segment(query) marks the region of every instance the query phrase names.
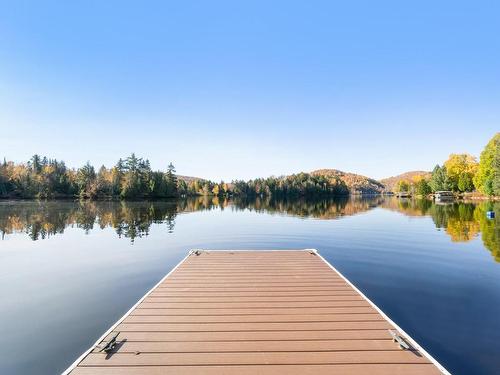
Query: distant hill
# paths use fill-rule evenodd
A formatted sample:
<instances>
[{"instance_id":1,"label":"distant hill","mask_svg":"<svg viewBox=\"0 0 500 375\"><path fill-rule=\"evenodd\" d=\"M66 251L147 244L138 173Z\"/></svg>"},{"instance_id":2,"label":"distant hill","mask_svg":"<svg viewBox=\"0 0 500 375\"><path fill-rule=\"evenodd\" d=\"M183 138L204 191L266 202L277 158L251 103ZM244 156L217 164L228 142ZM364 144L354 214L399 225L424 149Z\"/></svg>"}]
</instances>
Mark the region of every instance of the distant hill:
<instances>
[{"instance_id":1,"label":"distant hill","mask_svg":"<svg viewBox=\"0 0 500 375\"><path fill-rule=\"evenodd\" d=\"M324 176L328 178L340 178L347 186L351 194L380 194L386 192L394 192L394 189L398 182L402 180L412 181L412 179L418 176L422 176L429 180L432 172L424 171L410 171L405 173L380 180L379 181L362 175L342 171L334 169L321 169L310 172L311 175ZM179 179L189 183L196 180L202 182L207 180L197 177L177 175ZM231 183L228 184L232 187Z\"/></svg>"},{"instance_id":2,"label":"distant hill","mask_svg":"<svg viewBox=\"0 0 500 375\"><path fill-rule=\"evenodd\" d=\"M186 182L187 183L189 183L193 181L204 181L204 179L196 177L190 176L176 175L177 178Z\"/></svg>"},{"instance_id":3,"label":"distant hill","mask_svg":"<svg viewBox=\"0 0 500 375\"><path fill-rule=\"evenodd\" d=\"M385 184L385 191L389 192L391 191L393 192L395 188L399 181L403 180L412 181L412 179L416 177L421 176L425 177L426 179L430 178L431 174L431 172L425 171L410 171L405 173L380 180L380 181L384 186Z\"/></svg>"},{"instance_id":4,"label":"distant hill","mask_svg":"<svg viewBox=\"0 0 500 375\"><path fill-rule=\"evenodd\" d=\"M319 175L324 176L328 178L335 178L337 177L344 181L347 186L352 194L377 194L381 193L385 190L385 186L380 182L371 178L364 176L352 173L344 172L339 170L333 169L321 169L310 172L313 175Z\"/></svg>"}]
</instances>

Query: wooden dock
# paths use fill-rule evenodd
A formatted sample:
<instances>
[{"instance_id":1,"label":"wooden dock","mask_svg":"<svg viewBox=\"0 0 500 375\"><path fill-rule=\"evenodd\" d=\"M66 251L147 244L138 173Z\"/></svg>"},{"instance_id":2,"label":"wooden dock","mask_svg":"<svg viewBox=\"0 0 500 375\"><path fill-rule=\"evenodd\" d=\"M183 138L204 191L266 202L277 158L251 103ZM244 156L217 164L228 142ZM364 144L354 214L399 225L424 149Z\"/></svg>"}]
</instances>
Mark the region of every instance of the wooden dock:
<instances>
[{"instance_id":1,"label":"wooden dock","mask_svg":"<svg viewBox=\"0 0 500 375\"><path fill-rule=\"evenodd\" d=\"M354 286L328 263L315 250L273 251L198 251L191 253L147 294L64 373L74 375L240 375L276 375L365 374L376 375L403 374L408 375L439 374L448 372L387 317ZM102 349L114 335L117 341L115 347L107 353ZM409 349L402 349L388 331L392 329Z\"/></svg>"}]
</instances>

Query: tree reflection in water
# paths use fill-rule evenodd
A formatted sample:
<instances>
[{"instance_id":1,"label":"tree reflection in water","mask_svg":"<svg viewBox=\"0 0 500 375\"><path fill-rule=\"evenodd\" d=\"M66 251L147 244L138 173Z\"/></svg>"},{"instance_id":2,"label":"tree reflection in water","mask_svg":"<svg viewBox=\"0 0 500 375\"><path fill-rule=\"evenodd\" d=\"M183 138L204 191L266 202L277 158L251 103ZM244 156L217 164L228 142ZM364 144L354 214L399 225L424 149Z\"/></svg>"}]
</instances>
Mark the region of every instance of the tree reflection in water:
<instances>
[{"instance_id":1,"label":"tree reflection in water","mask_svg":"<svg viewBox=\"0 0 500 375\"><path fill-rule=\"evenodd\" d=\"M437 204L428 200L410 200L386 199L381 206L384 208L397 211L409 216L431 216L436 228L444 230L450 237L453 242L468 242L480 235L484 245L487 249L491 251L492 255L497 262L500 262L500 202L456 202L444 204ZM487 211L495 211L495 219L487 219Z\"/></svg>"},{"instance_id":2,"label":"tree reflection in water","mask_svg":"<svg viewBox=\"0 0 500 375\"><path fill-rule=\"evenodd\" d=\"M392 197L373 196L361 198L355 197L348 198L313 200L307 199L279 200L268 198L244 199L240 198L231 200L214 197L201 197L179 200L148 202L84 201L80 202L64 201L15 201L0 202L0 233L2 237L10 233L24 232L33 240L45 239L63 232L67 226L81 228L87 233L95 228L113 228L118 236L127 238L131 241L148 235L152 224L164 225L171 234L174 230L176 216L180 213L217 209L248 210L260 213L308 217L327 220L358 214L378 207L399 212L409 216L430 216L438 229L443 229L453 242L465 242L470 241L480 235L485 247L491 251L495 260L500 262L500 202L482 202L478 203L460 202L445 204L437 204L428 200L397 199ZM487 219L486 211L495 211L495 219Z\"/></svg>"}]
</instances>

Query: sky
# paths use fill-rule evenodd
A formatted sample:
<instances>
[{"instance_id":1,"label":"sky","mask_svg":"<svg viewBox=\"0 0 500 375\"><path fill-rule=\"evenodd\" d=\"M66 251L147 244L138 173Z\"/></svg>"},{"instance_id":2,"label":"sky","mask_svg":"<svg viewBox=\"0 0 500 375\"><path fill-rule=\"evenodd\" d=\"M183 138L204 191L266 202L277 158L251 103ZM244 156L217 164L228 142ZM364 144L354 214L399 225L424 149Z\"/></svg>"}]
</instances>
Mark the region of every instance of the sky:
<instances>
[{"instance_id":1,"label":"sky","mask_svg":"<svg viewBox=\"0 0 500 375\"><path fill-rule=\"evenodd\" d=\"M227 181L331 168L382 178L413 170L430 170L453 153L467 152L478 156L490 138L500 130L500 3L493 1L462 2L458 1L199 1L0 1L0 156L20 163L36 153L65 161L72 168L89 161L95 165L112 165L132 152L150 160L153 169L164 169L172 161L180 174Z\"/></svg>"}]
</instances>

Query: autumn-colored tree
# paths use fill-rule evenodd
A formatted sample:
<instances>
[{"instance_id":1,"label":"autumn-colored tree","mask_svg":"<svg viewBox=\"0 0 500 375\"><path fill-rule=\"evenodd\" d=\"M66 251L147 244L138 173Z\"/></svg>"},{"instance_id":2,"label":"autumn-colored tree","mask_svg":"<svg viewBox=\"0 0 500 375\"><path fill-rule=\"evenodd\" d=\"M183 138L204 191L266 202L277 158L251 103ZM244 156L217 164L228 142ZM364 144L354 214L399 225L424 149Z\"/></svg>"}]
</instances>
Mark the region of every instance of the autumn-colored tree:
<instances>
[{"instance_id":1,"label":"autumn-colored tree","mask_svg":"<svg viewBox=\"0 0 500 375\"><path fill-rule=\"evenodd\" d=\"M397 192L409 192L410 188L410 184L408 181L404 180L399 180L397 184L396 189Z\"/></svg>"},{"instance_id":2,"label":"autumn-colored tree","mask_svg":"<svg viewBox=\"0 0 500 375\"><path fill-rule=\"evenodd\" d=\"M182 180L178 180L177 188L178 190L178 195L181 196L187 196L188 194L188 186L186 182L187 181L180 179Z\"/></svg>"},{"instance_id":3,"label":"autumn-colored tree","mask_svg":"<svg viewBox=\"0 0 500 375\"><path fill-rule=\"evenodd\" d=\"M459 174L457 186L459 191L464 192L470 192L474 190L473 177L472 173L463 172Z\"/></svg>"},{"instance_id":4,"label":"autumn-colored tree","mask_svg":"<svg viewBox=\"0 0 500 375\"><path fill-rule=\"evenodd\" d=\"M497 262L500 262L500 202L493 202L483 202L477 206L474 215L480 226L482 240L486 248L490 250L493 256ZM495 212L495 216L493 219L489 219L486 214L487 211L491 211Z\"/></svg>"},{"instance_id":5,"label":"autumn-colored tree","mask_svg":"<svg viewBox=\"0 0 500 375\"><path fill-rule=\"evenodd\" d=\"M188 195L195 195L200 194L200 185L198 180L196 179L190 182L188 186Z\"/></svg>"},{"instance_id":6,"label":"autumn-colored tree","mask_svg":"<svg viewBox=\"0 0 500 375\"><path fill-rule=\"evenodd\" d=\"M450 236L453 242L466 242L475 238L480 233L480 226L478 221L474 217L475 206L468 204L462 205L453 205L452 209L449 213L447 218L446 231Z\"/></svg>"},{"instance_id":7,"label":"autumn-colored tree","mask_svg":"<svg viewBox=\"0 0 500 375\"><path fill-rule=\"evenodd\" d=\"M482 153L481 153L479 165L477 172L473 180L475 187L482 193L490 196L495 195L500 196L500 133L497 133L488 143Z\"/></svg>"},{"instance_id":8,"label":"autumn-colored tree","mask_svg":"<svg viewBox=\"0 0 500 375\"><path fill-rule=\"evenodd\" d=\"M468 154L464 153L465 154L451 154L448 159L444 164L448 178L451 184L451 189L455 191L459 191L463 192L468 191L472 191L474 187L473 188L472 180L477 171L478 165L476 158Z\"/></svg>"},{"instance_id":9,"label":"autumn-colored tree","mask_svg":"<svg viewBox=\"0 0 500 375\"><path fill-rule=\"evenodd\" d=\"M99 170L97 174L96 181L96 194L100 196L113 196L113 174L112 170L108 170L103 164Z\"/></svg>"},{"instance_id":10,"label":"autumn-colored tree","mask_svg":"<svg viewBox=\"0 0 500 375\"><path fill-rule=\"evenodd\" d=\"M210 194L211 188L210 190L210 185L208 181L206 181L203 186L203 195L206 196Z\"/></svg>"}]
</instances>

